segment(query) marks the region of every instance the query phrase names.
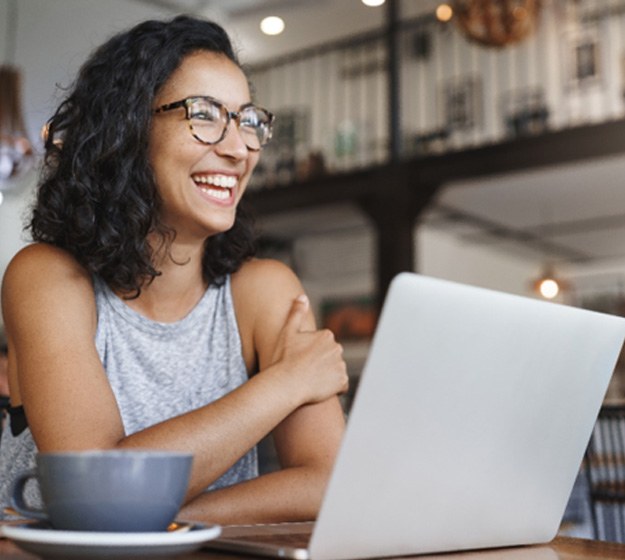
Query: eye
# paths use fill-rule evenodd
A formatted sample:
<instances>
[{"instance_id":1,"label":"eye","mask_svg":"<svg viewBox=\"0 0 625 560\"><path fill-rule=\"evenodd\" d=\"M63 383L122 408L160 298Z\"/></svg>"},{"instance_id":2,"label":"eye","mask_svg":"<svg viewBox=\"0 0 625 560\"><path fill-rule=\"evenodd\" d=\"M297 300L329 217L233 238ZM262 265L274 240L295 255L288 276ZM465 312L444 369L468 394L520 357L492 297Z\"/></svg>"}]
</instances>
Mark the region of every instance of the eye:
<instances>
[{"instance_id":1,"label":"eye","mask_svg":"<svg viewBox=\"0 0 625 560\"><path fill-rule=\"evenodd\" d=\"M241 112L240 122L241 126L250 127L256 128L265 124L267 120L266 116L263 111L258 109L254 107L248 107Z\"/></svg>"},{"instance_id":2,"label":"eye","mask_svg":"<svg viewBox=\"0 0 625 560\"><path fill-rule=\"evenodd\" d=\"M215 104L205 100L198 100L190 105L189 110L190 119L206 122L215 122L221 120L221 109Z\"/></svg>"},{"instance_id":3,"label":"eye","mask_svg":"<svg viewBox=\"0 0 625 560\"><path fill-rule=\"evenodd\" d=\"M214 122L218 120L219 116L209 111L195 111L191 113L191 119L196 120L210 122Z\"/></svg>"}]
</instances>

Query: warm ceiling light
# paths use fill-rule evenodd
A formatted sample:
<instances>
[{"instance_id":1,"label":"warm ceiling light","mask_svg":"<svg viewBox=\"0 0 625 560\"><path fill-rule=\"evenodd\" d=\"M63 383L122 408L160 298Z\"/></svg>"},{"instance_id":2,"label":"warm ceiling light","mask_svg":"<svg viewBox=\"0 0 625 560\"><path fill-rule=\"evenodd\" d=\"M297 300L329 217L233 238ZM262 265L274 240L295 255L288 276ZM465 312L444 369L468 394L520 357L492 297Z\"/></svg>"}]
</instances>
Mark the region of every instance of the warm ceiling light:
<instances>
[{"instance_id":1,"label":"warm ceiling light","mask_svg":"<svg viewBox=\"0 0 625 560\"><path fill-rule=\"evenodd\" d=\"M540 295L547 299L552 299L556 297L560 291L560 287L558 283L555 279L549 278L545 278L539 281L538 287L538 291Z\"/></svg>"},{"instance_id":2,"label":"warm ceiling light","mask_svg":"<svg viewBox=\"0 0 625 560\"><path fill-rule=\"evenodd\" d=\"M283 32L285 27L285 23L283 19L279 17L275 16L271 16L264 18L261 22L260 27L263 33L267 35L277 35Z\"/></svg>"},{"instance_id":3,"label":"warm ceiling light","mask_svg":"<svg viewBox=\"0 0 625 560\"><path fill-rule=\"evenodd\" d=\"M563 280L555 275L552 266L546 266L541 276L533 282L533 288L535 292L542 297L548 299L554 299L561 292L568 289L568 284Z\"/></svg>"},{"instance_id":4,"label":"warm ceiling light","mask_svg":"<svg viewBox=\"0 0 625 560\"><path fill-rule=\"evenodd\" d=\"M450 21L453 16L453 8L448 4L444 3L439 5L436 9L436 16L438 20L442 22L446 22Z\"/></svg>"},{"instance_id":5,"label":"warm ceiling light","mask_svg":"<svg viewBox=\"0 0 625 560\"><path fill-rule=\"evenodd\" d=\"M371 7L375 7L383 5L385 2L385 0L362 0L362 3L367 6Z\"/></svg>"}]
</instances>

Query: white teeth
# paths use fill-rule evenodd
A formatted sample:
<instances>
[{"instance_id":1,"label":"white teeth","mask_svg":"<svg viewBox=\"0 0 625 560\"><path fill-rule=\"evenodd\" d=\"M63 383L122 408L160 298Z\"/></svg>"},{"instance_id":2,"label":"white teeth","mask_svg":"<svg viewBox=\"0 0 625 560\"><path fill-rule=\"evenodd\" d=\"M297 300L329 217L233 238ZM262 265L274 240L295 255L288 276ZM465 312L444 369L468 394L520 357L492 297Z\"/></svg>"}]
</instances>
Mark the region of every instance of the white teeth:
<instances>
[{"instance_id":1,"label":"white teeth","mask_svg":"<svg viewBox=\"0 0 625 560\"><path fill-rule=\"evenodd\" d=\"M235 176L219 174L207 175L198 175L193 175L193 181L197 184L201 191L212 198L220 200L228 200L231 196L232 190L237 184L237 179Z\"/></svg>"},{"instance_id":2,"label":"white teeth","mask_svg":"<svg viewBox=\"0 0 625 560\"><path fill-rule=\"evenodd\" d=\"M227 175L198 175L194 177L194 181L197 183L214 185L222 188L226 188L231 189L235 187L237 182L236 177Z\"/></svg>"},{"instance_id":3,"label":"white teeth","mask_svg":"<svg viewBox=\"0 0 625 560\"><path fill-rule=\"evenodd\" d=\"M225 200L230 197L230 192L227 190L221 190L206 188L201 187L200 189L209 196L216 199Z\"/></svg>"}]
</instances>

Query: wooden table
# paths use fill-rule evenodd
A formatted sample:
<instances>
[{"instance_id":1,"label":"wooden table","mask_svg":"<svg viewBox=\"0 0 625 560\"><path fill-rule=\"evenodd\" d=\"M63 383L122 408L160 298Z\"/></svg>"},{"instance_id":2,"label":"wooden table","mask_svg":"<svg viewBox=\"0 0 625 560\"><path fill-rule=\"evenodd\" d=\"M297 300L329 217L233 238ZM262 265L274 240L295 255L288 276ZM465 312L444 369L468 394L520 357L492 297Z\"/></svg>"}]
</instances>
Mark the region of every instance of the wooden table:
<instances>
[{"instance_id":1,"label":"wooden table","mask_svg":"<svg viewBox=\"0 0 625 560\"><path fill-rule=\"evenodd\" d=\"M625 545L596 541L564 537L558 537L552 543L545 545L491 550L413 557L417 560L426 560L430 559L443 560L612 560L625 560ZM10 541L5 539L0 541L0 560L33 560L38 557L25 553ZM180 560L243 560L246 556L237 556L224 553L201 550L193 553L174 557ZM154 558L149 560L158 560L158 556ZM162 557L165 560L170 557Z\"/></svg>"}]
</instances>

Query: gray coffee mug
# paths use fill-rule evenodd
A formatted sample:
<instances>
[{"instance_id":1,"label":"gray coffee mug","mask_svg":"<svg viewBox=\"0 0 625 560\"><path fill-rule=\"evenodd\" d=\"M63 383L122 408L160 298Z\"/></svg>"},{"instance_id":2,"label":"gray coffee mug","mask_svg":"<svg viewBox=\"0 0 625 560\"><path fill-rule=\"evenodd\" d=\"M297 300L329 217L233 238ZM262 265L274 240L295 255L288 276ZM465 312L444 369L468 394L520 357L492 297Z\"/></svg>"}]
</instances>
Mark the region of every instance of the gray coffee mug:
<instances>
[{"instance_id":1,"label":"gray coffee mug","mask_svg":"<svg viewBox=\"0 0 625 560\"><path fill-rule=\"evenodd\" d=\"M179 512L187 489L192 462L192 454L162 451L130 450L116 451L105 450L99 451L40 453L36 457L37 469L22 473L14 480L11 492L11 505L18 512L27 517L48 521L52 527L62 530L117 532L152 532L165 530ZM27 504L24 498L25 485L32 478L38 479L45 509L37 509Z\"/></svg>"}]
</instances>

